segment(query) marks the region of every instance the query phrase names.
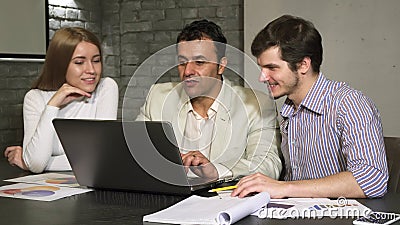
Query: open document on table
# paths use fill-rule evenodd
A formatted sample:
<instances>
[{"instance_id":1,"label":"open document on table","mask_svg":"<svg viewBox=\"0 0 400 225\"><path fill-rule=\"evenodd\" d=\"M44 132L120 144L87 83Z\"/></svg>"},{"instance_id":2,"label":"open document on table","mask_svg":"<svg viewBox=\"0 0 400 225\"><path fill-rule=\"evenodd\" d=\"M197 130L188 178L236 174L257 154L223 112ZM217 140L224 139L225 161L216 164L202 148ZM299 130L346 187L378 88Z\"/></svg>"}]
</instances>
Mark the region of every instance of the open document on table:
<instances>
[{"instance_id":1,"label":"open document on table","mask_svg":"<svg viewBox=\"0 0 400 225\"><path fill-rule=\"evenodd\" d=\"M175 224L220 224L227 225L232 224L245 217L251 215L261 218L277 219L294 218L320 218L325 216L333 218L355 218L369 214L371 210L354 199L349 199L341 198L337 199L321 198L299 198L277 199L270 199L269 193L263 192L247 198L230 197L230 192L213 197L208 198L194 195L170 207L155 213L144 216L143 221L148 222Z\"/></svg>"},{"instance_id":2,"label":"open document on table","mask_svg":"<svg viewBox=\"0 0 400 225\"><path fill-rule=\"evenodd\" d=\"M176 224L222 224L227 225L232 224L258 210L263 207L269 202L270 198L269 193L263 192L250 197L242 198L227 196L229 195L210 197L208 198L194 195L168 208L152 214L144 216L143 221L150 222Z\"/></svg>"}]
</instances>

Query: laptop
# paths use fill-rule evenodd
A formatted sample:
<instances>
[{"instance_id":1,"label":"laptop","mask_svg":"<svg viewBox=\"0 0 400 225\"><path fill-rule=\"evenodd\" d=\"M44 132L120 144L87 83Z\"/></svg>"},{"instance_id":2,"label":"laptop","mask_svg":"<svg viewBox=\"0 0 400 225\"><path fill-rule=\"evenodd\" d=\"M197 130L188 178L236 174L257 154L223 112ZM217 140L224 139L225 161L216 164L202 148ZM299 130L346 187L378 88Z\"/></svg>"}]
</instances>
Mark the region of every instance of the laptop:
<instances>
[{"instance_id":1,"label":"laptop","mask_svg":"<svg viewBox=\"0 0 400 225\"><path fill-rule=\"evenodd\" d=\"M104 120L64 119L54 119L53 124L79 185L97 189L106 189L181 195L188 195L199 190L213 187L222 182L216 179L188 178L180 156L179 150L172 126L169 122L161 121L134 121Z\"/></svg>"}]
</instances>

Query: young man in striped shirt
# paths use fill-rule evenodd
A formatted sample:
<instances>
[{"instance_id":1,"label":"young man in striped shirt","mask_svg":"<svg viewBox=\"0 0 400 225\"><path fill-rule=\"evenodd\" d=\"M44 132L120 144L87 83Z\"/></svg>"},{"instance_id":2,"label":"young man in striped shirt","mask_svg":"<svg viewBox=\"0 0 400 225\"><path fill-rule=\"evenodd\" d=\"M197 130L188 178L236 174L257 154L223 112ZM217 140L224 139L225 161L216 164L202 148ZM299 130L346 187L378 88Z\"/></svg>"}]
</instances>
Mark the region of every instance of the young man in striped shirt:
<instances>
[{"instance_id":1,"label":"young man in striped shirt","mask_svg":"<svg viewBox=\"0 0 400 225\"><path fill-rule=\"evenodd\" d=\"M285 162L285 168L284 181L278 181L259 173L245 177L239 181L237 189L232 192L232 196L243 197L250 193L268 191L272 198L297 197L333 197L370 198L383 196L386 192L387 187L388 173L382 127L379 113L371 99L344 83L329 80L319 71L322 60L322 40L321 36L312 23L301 18L285 15L274 20L258 33L251 46L252 54L257 57L257 61L261 68L260 82L264 82L269 87L274 98L287 97L281 110L282 120L281 125L282 143L281 147Z\"/></svg>"}]
</instances>

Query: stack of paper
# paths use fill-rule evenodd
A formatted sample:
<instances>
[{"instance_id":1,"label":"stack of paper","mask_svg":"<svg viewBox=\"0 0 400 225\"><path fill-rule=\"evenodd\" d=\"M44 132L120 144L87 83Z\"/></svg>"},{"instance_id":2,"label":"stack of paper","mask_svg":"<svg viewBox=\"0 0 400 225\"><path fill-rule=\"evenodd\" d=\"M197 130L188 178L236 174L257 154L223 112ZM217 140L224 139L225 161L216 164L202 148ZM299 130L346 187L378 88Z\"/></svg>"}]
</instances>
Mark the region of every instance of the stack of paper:
<instances>
[{"instance_id":1,"label":"stack of paper","mask_svg":"<svg viewBox=\"0 0 400 225\"><path fill-rule=\"evenodd\" d=\"M219 224L228 225L234 223L258 210L263 207L269 202L270 198L269 193L263 192L250 197L242 198L226 196L223 197L219 196L208 198L194 195L168 208L152 214L144 216L143 221L150 222L176 224Z\"/></svg>"}]
</instances>

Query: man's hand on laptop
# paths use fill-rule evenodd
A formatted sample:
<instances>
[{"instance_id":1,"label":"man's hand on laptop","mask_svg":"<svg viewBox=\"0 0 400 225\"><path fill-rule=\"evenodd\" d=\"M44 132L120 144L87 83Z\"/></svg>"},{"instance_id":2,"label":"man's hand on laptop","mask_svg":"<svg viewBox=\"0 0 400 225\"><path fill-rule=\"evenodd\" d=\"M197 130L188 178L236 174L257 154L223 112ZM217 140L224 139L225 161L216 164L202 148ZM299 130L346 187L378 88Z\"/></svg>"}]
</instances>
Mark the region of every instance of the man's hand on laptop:
<instances>
[{"instance_id":1,"label":"man's hand on laptop","mask_svg":"<svg viewBox=\"0 0 400 225\"><path fill-rule=\"evenodd\" d=\"M217 179L218 177L218 172L214 165L199 151L191 151L185 154L181 153L182 160L185 167L190 169L193 173L200 177L210 178Z\"/></svg>"}]
</instances>

